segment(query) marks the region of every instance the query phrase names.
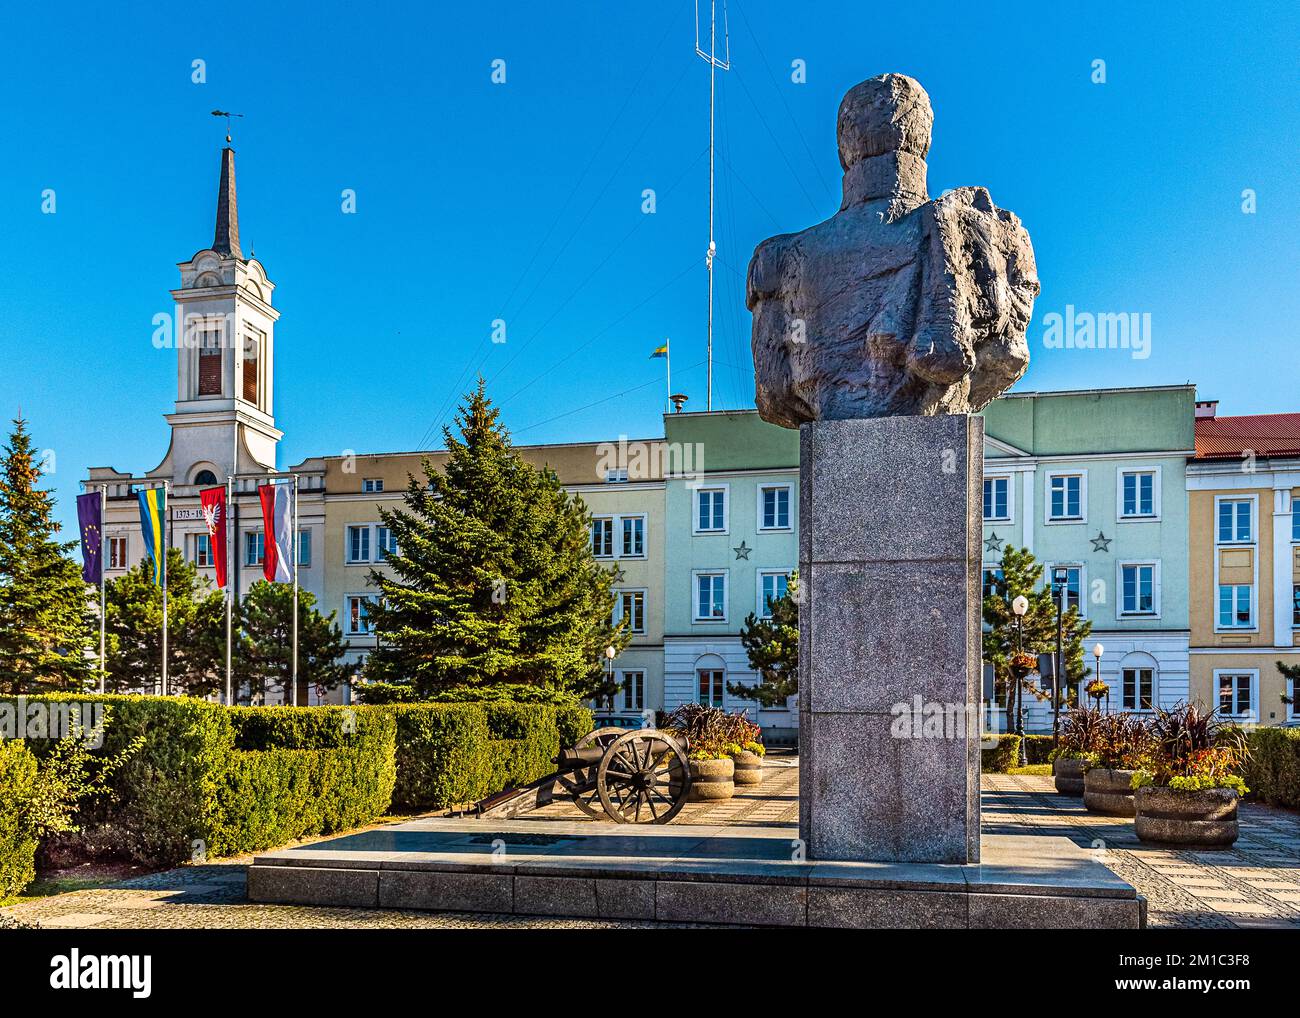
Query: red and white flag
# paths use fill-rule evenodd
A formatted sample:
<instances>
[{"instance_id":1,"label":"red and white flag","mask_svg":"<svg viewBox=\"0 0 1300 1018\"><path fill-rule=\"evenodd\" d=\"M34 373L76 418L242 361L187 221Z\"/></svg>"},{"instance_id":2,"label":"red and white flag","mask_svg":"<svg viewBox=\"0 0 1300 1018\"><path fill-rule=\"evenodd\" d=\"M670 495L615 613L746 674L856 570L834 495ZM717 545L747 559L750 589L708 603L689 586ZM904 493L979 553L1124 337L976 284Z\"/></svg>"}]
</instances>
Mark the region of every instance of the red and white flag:
<instances>
[{"instance_id":1,"label":"red and white flag","mask_svg":"<svg viewBox=\"0 0 1300 1018\"><path fill-rule=\"evenodd\" d=\"M218 588L224 588L227 582L226 491L224 487L201 489L200 494L202 515L210 540L211 550Z\"/></svg>"},{"instance_id":2,"label":"red and white flag","mask_svg":"<svg viewBox=\"0 0 1300 1018\"><path fill-rule=\"evenodd\" d=\"M265 533L264 576L269 582L290 582L293 578L291 569L293 560L291 526L292 487L286 484L259 485L258 490L263 514Z\"/></svg>"}]
</instances>

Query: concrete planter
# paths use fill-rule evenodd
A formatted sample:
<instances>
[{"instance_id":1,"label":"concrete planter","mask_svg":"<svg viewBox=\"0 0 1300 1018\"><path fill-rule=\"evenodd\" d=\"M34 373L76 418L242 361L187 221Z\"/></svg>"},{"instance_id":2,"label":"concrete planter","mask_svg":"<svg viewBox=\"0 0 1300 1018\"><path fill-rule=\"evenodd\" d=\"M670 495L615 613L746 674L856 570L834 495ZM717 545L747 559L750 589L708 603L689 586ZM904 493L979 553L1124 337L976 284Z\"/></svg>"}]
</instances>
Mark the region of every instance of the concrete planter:
<instances>
[{"instance_id":1,"label":"concrete planter","mask_svg":"<svg viewBox=\"0 0 1300 1018\"><path fill-rule=\"evenodd\" d=\"M734 796L734 762L730 757L722 759L698 760L690 760L692 783L689 795L689 801L715 801L728 799Z\"/></svg>"},{"instance_id":2,"label":"concrete planter","mask_svg":"<svg viewBox=\"0 0 1300 1018\"><path fill-rule=\"evenodd\" d=\"M1147 786L1136 791L1135 802L1136 807L1135 828L1139 839L1146 842L1204 847L1225 847L1234 843L1238 836L1238 794L1230 789L1220 788L1195 791L1184 791L1163 787Z\"/></svg>"},{"instance_id":3,"label":"concrete planter","mask_svg":"<svg viewBox=\"0 0 1300 1018\"><path fill-rule=\"evenodd\" d=\"M763 777L763 757L748 751L743 751L733 757L734 765L734 784L741 786L756 786L761 784Z\"/></svg>"},{"instance_id":4,"label":"concrete planter","mask_svg":"<svg viewBox=\"0 0 1300 1018\"><path fill-rule=\"evenodd\" d=\"M1058 757L1053 764L1053 774L1056 793L1077 797L1083 796L1085 783L1084 772L1084 763L1083 759Z\"/></svg>"},{"instance_id":5,"label":"concrete planter","mask_svg":"<svg viewBox=\"0 0 1300 1018\"><path fill-rule=\"evenodd\" d=\"M1085 808L1091 812L1112 816L1131 817L1135 816L1134 792L1131 786L1131 780L1136 771L1093 767L1085 772L1083 797Z\"/></svg>"}]
</instances>

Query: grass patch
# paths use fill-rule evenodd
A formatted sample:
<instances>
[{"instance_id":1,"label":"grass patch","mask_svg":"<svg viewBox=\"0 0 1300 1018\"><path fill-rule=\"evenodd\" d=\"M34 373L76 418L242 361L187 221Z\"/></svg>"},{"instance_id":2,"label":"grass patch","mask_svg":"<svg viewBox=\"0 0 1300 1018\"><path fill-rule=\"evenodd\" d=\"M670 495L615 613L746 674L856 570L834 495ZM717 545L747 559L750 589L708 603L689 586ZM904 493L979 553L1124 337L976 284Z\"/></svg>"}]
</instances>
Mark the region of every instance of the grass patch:
<instances>
[{"instance_id":1,"label":"grass patch","mask_svg":"<svg viewBox=\"0 0 1300 1018\"><path fill-rule=\"evenodd\" d=\"M1004 772L1011 775L1042 776L1052 776L1052 764L1032 764L1024 767L1013 767Z\"/></svg>"}]
</instances>

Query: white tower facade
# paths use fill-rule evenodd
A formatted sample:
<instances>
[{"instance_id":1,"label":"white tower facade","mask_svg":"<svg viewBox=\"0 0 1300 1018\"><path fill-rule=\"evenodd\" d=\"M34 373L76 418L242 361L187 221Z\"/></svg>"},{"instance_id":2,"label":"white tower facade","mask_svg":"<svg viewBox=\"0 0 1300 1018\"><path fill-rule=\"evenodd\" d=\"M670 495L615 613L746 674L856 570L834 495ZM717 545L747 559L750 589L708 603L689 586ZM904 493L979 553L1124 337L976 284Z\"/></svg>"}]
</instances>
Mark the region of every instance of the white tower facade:
<instances>
[{"instance_id":1,"label":"white tower facade","mask_svg":"<svg viewBox=\"0 0 1300 1018\"><path fill-rule=\"evenodd\" d=\"M214 243L180 264L181 286L174 290L178 390L174 412L166 416L172 432L167 457L148 475L168 477L176 484L207 484L223 482L228 474L275 472L277 446L282 434L275 426L273 407L274 357L274 329L278 314L272 303L274 285L256 258L244 258L240 249L233 149L226 147L222 152Z\"/></svg>"}]
</instances>

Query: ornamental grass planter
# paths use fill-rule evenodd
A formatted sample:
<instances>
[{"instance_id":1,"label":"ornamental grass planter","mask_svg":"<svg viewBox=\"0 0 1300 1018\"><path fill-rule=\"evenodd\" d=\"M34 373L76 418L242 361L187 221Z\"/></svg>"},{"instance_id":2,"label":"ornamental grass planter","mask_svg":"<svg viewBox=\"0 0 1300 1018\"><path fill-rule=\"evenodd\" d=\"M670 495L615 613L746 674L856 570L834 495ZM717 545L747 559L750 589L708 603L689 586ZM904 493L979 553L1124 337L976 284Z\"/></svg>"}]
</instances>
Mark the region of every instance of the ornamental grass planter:
<instances>
[{"instance_id":1,"label":"ornamental grass planter","mask_svg":"<svg viewBox=\"0 0 1300 1018\"><path fill-rule=\"evenodd\" d=\"M1189 791L1157 786L1146 786L1137 790L1135 798L1136 811L1135 826L1137 835L1143 842L1209 847L1227 847L1238 839L1238 793L1232 789L1222 788Z\"/></svg>"},{"instance_id":2,"label":"ornamental grass planter","mask_svg":"<svg viewBox=\"0 0 1300 1018\"><path fill-rule=\"evenodd\" d=\"M690 764L692 782L689 794L689 801L716 801L728 799L734 796L734 761L729 757L719 759L691 759Z\"/></svg>"},{"instance_id":3,"label":"ornamental grass planter","mask_svg":"<svg viewBox=\"0 0 1300 1018\"><path fill-rule=\"evenodd\" d=\"M764 758L750 751L743 751L733 757L734 765L734 784L738 786L756 786L761 784L763 777L763 768Z\"/></svg>"},{"instance_id":4,"label":"ornamental grass planter","mask_svg":"<svg viewBox=\"0 0 1300 1018\"><path fill-rule=\"evenodd\" d=\"M1084 796L1085 784L1085 761L1079 758L1070 758L1058 757L1053 763L1053 774L1056 793L1077 797Z\"/></svg>"},{"instance_id":5,"label":"ornamental grass planter","mask_svg":"<svg viewBox=\"0 0 1300 1018\"><path fill-rule=\"evenodd\" d=\"M1109 816L1134 817L1136 812L1133 790L1130 783L1136 771L1096 767L1092 767L1085 772L1083 798L1085 807L1088 811Z\"/></svg>"}]
</instances>

